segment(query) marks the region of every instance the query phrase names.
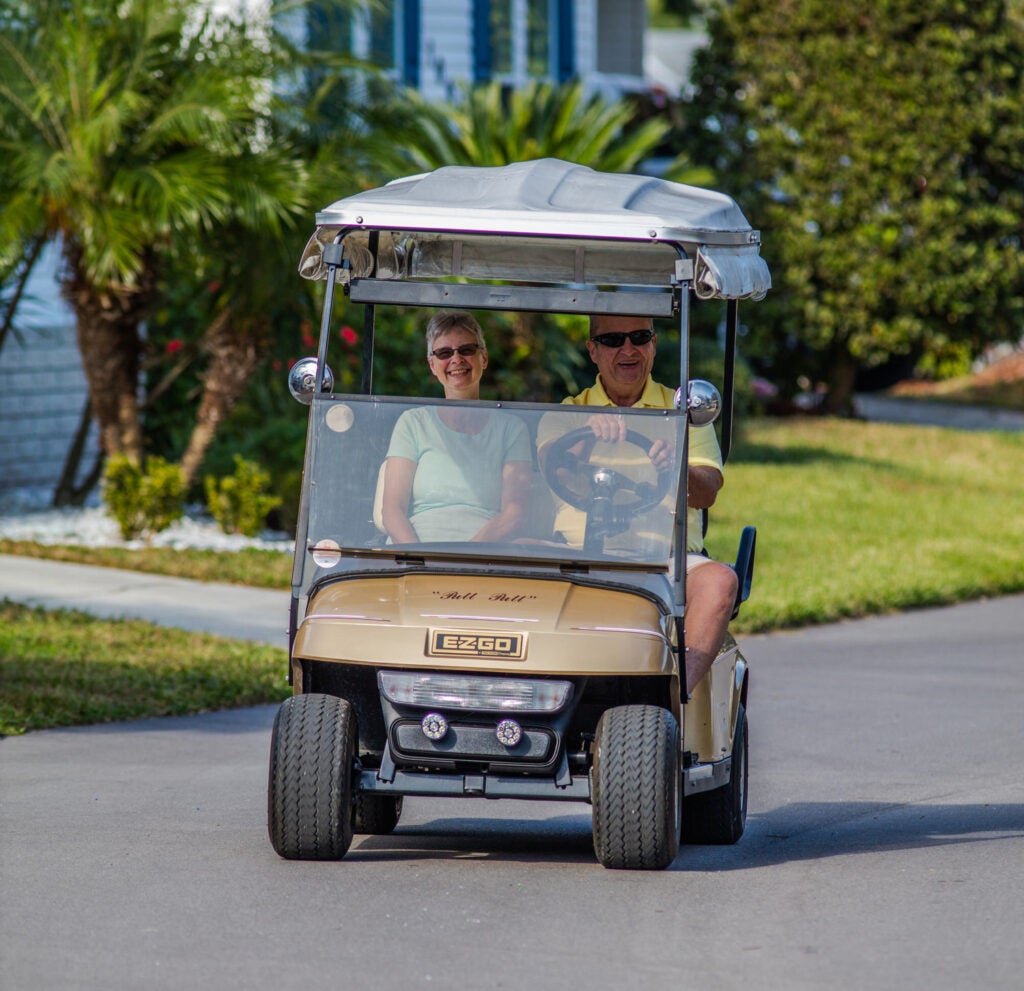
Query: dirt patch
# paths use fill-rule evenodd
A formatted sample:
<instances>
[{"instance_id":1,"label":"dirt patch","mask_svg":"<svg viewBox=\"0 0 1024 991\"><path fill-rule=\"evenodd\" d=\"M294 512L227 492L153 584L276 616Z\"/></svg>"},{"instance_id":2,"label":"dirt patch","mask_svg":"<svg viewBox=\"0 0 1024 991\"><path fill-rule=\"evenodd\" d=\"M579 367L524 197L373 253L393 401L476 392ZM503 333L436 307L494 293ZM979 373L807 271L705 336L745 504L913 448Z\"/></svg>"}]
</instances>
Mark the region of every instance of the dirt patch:
<instances>
[{"instance_id":1,"label":"dirt patch","mask_svg":"<svg viewBox=\"0 0 1024 991\"><path fill-rule=\"evenodd\" d=\"M1013 409L1024 410L1024 351L1016 351L1005 357L993 362L977 373L941 382L929 382L909 380L897 384L888 391L888 395L898 397L931 399L994 406Z\"/></svg>"}]
</instances>

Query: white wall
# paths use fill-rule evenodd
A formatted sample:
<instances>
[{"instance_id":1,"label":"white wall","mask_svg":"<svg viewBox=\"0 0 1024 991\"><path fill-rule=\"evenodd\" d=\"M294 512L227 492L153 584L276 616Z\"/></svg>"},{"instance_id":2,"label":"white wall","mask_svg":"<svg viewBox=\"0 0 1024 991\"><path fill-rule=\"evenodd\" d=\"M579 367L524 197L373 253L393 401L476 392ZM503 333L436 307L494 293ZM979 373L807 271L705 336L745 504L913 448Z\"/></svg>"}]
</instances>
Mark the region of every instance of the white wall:
<instances>
[{"instance_id":1,"label":"white wall","mask_svg":"<svg viewBox=\"0 0 1024 991\"><path fill-rule=\"evenodd\" d=\"M0 501L21 490L36 503L49 498L60 478L66 456L76 433L88 391L77 345L73 313L61 297L55 275L59 265L59 247L51 244L42 254L30 278L15 320L15 331L9 332L0 353ZM98 432L93 425L81 467L81 475L92 467L98 448Z\"/></svg>"}]
</instances>

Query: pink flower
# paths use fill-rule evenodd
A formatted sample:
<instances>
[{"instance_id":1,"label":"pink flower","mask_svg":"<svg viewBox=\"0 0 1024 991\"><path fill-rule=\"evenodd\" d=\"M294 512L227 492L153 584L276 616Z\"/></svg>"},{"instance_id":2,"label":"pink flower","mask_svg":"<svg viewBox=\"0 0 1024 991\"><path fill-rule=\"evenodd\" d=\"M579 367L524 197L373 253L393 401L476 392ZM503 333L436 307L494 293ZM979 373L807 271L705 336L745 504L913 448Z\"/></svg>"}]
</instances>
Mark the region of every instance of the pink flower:
<instances>
[{"instance_id":1,"label":"pink flower","mask_svg":"<svg viewBox=\"0 0 1024 991\"><path fill-rule=\"evenodd\" d=\"M184 346L182 340L175 338L168 340L165 346L165 352L169 355L176 353Z\"/></svg>"},{"instance_id":2,"label":"pink flower","mask_svg":"<svg viewBox=\"0 0 1024 991\"><path fill-rule=\"evenodd\" d=\"M339 336L344 343L349 346L353 346L357 344L359 340L359 337L355 330L351 327L346 325L341 328L339 332Z\"/></svg>"}]
</instances>

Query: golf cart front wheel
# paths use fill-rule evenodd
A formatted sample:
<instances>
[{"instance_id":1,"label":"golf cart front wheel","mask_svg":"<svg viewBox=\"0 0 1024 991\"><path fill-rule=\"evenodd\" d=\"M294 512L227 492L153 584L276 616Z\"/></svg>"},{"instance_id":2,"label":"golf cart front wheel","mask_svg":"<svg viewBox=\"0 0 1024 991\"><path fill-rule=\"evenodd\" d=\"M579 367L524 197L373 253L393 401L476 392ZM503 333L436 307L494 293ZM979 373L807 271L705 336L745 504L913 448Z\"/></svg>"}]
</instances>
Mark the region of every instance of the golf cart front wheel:
<instances>
[{"instance_id":1,"label":"golf cart front wheel","mask_svg":"<svg viewBox=\"0 0 1024 991\"><path fill-rule=\"evenodd\" d=\"M681 785L678 724L671 713L657 706L631 705L609 709L602 716L596 729L592 795L593 813L593 844L598 861L608 869L662 869L672 863L678 853L680 833Z\"/></svg>"},{"instance_id":2,"label":"golf cart front wheel","mask_svg":"<svg viewBox=\"0 0 1024 991\"><path fill-rule=\"evenodd\" d=\"M275 719L272 736L268 788L268 829L274 850L283 858L298 860L338 860L347 853L353 837L353 768L356 745L356 721L349 702L334 696L316 693L290 697L280 707Z\"/></svg>"}]
</instances>

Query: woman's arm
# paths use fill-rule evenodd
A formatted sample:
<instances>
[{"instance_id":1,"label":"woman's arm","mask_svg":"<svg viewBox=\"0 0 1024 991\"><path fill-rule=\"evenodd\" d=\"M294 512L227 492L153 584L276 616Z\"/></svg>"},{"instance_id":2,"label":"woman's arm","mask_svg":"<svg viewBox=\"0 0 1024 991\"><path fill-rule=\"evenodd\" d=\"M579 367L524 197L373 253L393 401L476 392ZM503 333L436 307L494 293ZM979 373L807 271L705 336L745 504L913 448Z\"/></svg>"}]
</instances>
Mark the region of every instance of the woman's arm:
<instances>
[{"instance_id":1,"label":"woman's arm","mask_svg":"<svg viewBox=\"0 0 1024 991\"><path fill-rule=\"evenodd\" d=\"M530 462L522 461L510 461L503 465L502 474L501 507L497 515L491 518L471 540L476 541L495 541L504 539L513 534L522 524L526 512L532 469Z\"/></svg>"},{"instance_id":2,"label":"woman's arm","mask_svg":"<svg viewBox=\"0 0 1024 991\"><path fill-rule=\"evenodd\" d=\"M415 462L405 458L392 456L386 459L386 468L384 474L384 485L381 510L384 527L393 543L417 543L419 539L409 520L408 514L416 468Z\"/></svg>"}]
</instances>

